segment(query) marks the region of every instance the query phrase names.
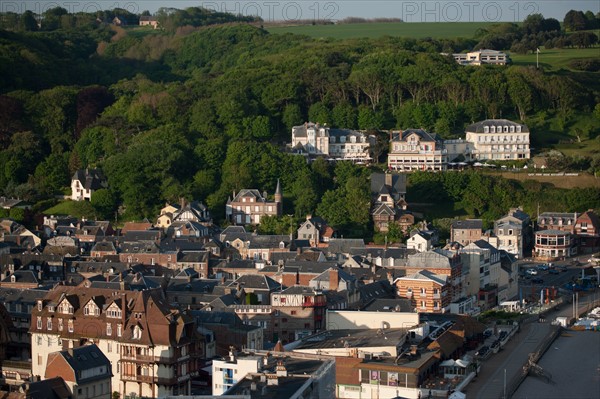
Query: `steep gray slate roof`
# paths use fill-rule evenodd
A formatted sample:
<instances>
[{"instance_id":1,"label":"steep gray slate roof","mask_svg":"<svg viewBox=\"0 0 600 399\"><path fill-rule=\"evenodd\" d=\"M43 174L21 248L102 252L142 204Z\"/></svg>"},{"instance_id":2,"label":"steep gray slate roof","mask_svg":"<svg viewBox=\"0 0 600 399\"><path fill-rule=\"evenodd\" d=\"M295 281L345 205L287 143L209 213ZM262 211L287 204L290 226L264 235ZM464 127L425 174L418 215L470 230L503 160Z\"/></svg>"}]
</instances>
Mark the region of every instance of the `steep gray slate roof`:
<instances>
[{"instance_id":1,"label":"steep gray slate roof","mask_svg":"<svg viewBox=\"0 0 600 399\"><path fill-rule=\"evenodd\" d=\"M479 248L483 249L487 249L491 252L489 253L495 253L499 251L492 245L488 242L484 240L478 240L470 244L477 246Z\"/></svg>"},{"instance_id":2,"label":"steep gray slate roof","mask_svg":"<svg viewBox=\"0 0 600 399\"><path fill-rule=\"evenodd\" d=\"M103 172L99 169L82 169L76 171L73 176L71 180L78 180L85 189L89 189L96 190L102 188L105 182L105 178Z\"/></svg>"},{"instance_id":3,"label":"steep gray slate roof","mask_svg":"<svg viewBox=\"0 0 600 399\"><path fill-rule=\"evenodd\" d=\"M483 229L483 223L481 219L469 219L465 220L460 220L454 221L451 225L452 229L467 229L472 230L476 229L481 230Z\"/></svg>"},{"instance_id":4,"label":"steep gray slate roof","mask_svg":"<svg viewBox=\"0 0 600 399\"><path fill-rule=\"evenodd\" d=\"M408 261L408 266L411 267L434 268L451 268L450 258L454 256L454 253L450 251L439 249L435 249L427 252L419 253L409 256Z\"/></svg>"},{"instance_id":5,"label":"steep gray slate roof","mask_svg":"<svg viewBox=\"0 0 600 399\"><path fill-rule=\"evenodd\" d=\"M338 274L338 281L345 281L349 282L352 281L356 281L356 277L347 272L342 269L338 269L336 266L335 270L337 270ZM312 281L321 281L325 282L325 281L329 282L331 274L330 276L329 270L328 270L313 278Z\"/></svg>"},{"instance_id":6,"label":"steep gray slate roof","mask_svg":"<svg viewBox=\"0 0 600 399\"><path fill-rule=\"evenodd\" d=\"M322 137L327 135L329 130L326 126L311 122L310 122L305 123L305 124L293 127L293 133L295 137L307 137L307 129L310 128L315 128L317 137ZM325 134L322 134L320 130L322 128L326 129L324 130Z\"/></svg>"},{"instance_id":7,"label":"steep gray slate roof","mask_svg":"<svg viewBox=\"0 0 600 399\"><path fill-rule=\"evenodd\" d=\"M497 127L510 126L521 126L521 133L527 133L530 131L526 125L522 125L518 123L505 119L486 119L488 120L481 121L467 126L465 130L468 132L479 133L484 133L484 126L493 126ZM489 133L492 134L497 134L495 133Z\"/></svg>"},{"instance_id":8,"label":"steep gray slate roof","mask_svg":"<svg viewBox=\"0 0 600 399\"><path fill-rule=\"evenodd\" d=\"M283 242L285 248L289 248L290 244L290 239L289 235L251 235L248 240L250 249L276 248L279 248L279 243Z\"/></svg>"},{"instance_id":9,"label":"steep gray slate roof","mask_svg":"<svg viewBox=\"0 0 600 399\"><path fill-rule=\"evenodd\" d=\"M327 251L328 253L337 254L347 254L351 253L351 248L361 248L365 246L363 239L335 239L330 239Z\"/></svg>"},{"instance_id":10,"label":"steep gray slate roof","mask_svg":"<svg viewBox=\"0 0 600 399\"><path fill-rule=\"evenodd\" d=\"M256 189L241 189L236 195L233 199L232 202L241 202L241 198L244 197L252 197L256 198L256 202L266 202L267 200L266 196L260 193L260 191Z\"/></svg>"},{"instance_id":11,"label":"steep gray slate roof","mask_svg":"<svg viewBox=\"0 0 600 399\"><path fill-rule=\"evenodd\" d=\"M99 379L107 378L111 375L110 368L110 361L96 345L86 345L80 347L74 348L71 353L68 351L61 351L60 353L75 372L76 378L79 385ZM101 366L106 366L105 373L86 378L81 378L82 372L83 371L95 368Z\"/></svg>"},{"instance_id":12,"label":"steep gray slate roof","mask_svg":"<svg viewBox=\"0 0 600 399\"><path fill-rule=\"evenodd\" d=\"M303 261L288 261L285 265L283 272L286 273L301 273L320 274L325 271L332 267L337 267L338 263L330 261L323 262Z\"/></svg>"},{"instance_id":13,"label":"steep gray slate roof","mask_svg":"<svg viewBox=\"0 0 600 399\"><path fill-rule=\"evenodd\" d=\"M393 135L392 140L396 141L399 140L405 140L409 136L413 134L418 135L421 141L426 141L430 142L437 141L441 141L441 138L435 133L431 133L426 131L422 129L407 129L398 133L394 137L394 132Z\"/></svg>"},{"instance_id":14,"label":"steep gray slate roof","mask_svg":"<svg viewBox=\"0 0 600 399\"><path fill-rule=\"evenodd\" d=\"M446 284L447 280L447 276L443 275L438 275L429 271L425 270L422 270L416 273L409 275L403 278L409 279L426 280L430 280L435 282L438 284L442 285Z\"/></svg>"},{"instance_id":15,"label":"steep gray slate roof","mask_svg":"<svg viewBox=\"0 0 600 399\"><path fill-rule=\"evenodd\" d=\"M174 278L170 280L168 285L166 289L167 292L183 292L188 291L196 293L212 293L213 289L219 282L215 280L199 280L187 281L183 278Z\"/></svg>"},{"instance_id":16,"label":"steep gray slate roof","mask_svg":"<svg viewBox=\"0 0 600 399\"><path fill-rule=\"evenodd\" d=\"M390 195L399 194L406 194L406 174L392 174L392 183L390 187L386 185L386 173L373 173L371 176L371 194L376 195L382 193Z\"/></svg>"}]
</instances>

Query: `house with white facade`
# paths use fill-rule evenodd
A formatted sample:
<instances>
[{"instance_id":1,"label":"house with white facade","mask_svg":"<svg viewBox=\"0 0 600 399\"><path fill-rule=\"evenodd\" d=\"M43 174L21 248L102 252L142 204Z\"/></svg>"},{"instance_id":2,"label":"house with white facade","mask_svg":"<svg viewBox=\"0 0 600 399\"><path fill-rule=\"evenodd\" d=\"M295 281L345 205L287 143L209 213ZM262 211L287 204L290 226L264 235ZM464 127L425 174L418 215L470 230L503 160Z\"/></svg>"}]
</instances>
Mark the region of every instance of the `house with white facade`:
<instances>
[{"instance_id":1,"label":"house with white facade","mask_svg":"<svg viewBox=\"0 0 600 399\"><path fill-rule=\"evenodd\" d=\"M468 296L477 295L479 306L483 309L492 307L497 304L498 288L500 281L501 258L500 253L496 248L486 241L482 240L477 240L467 245L460 250L460 255L463 261L464 267L468 268L466 287L466 293Z\"/></svg>"},{"instance_id":2,"label":"house with white facade","mask_svg":"<svg viewBox=\"0 0 600 399\"><path fill-rule=\"evenodd\" d=\"M422 129L407 129L403 131L392 131L390 134L390 148L388 156L388 166L389 170L408 171L422 170L437 171L445 170L448 162L445 149L443 147L443 141L437 134L428 132Z\"/></svg>"},{"instance_id":3,"label":"house with white facade","mask_svg":"<svg viewBox=\"0 0 600 399\"><path fill-rule=\"evenodd\" d=\"M371 161L370 148L375 143L376 139L374 135L369 135L364 132L347 129L341 129L331 128L326 125L321 125L317 123L308 122L303 125L292 127L292 150L293 152L309 156L323 156L333 160L347 160L366 163Z\"/></svg>"},{"instance_id":4,"label":"house with white facade","mask_svg":"<svg viewBox=\"0 0 600 399\"><path fill-rule=\"evenodd\" d=\"M100 169L82 169L76 171L71 180L71 187L72 193L70 198L74 201L91 200L92 193L103 188L107 188L106 178Z\"/></svg>"},{"instance_id":5,"label":"house with white facade","mask_svg":"<svg viewBox=\"0 0 600 399\"><path fill-rule=\"evenodd\" d=\"M432 247L432 241L431 236L427 233L415 230L411 232L411 236L408 238L406 243L407 249L413 249L419 252L424 252L429 251Z\"/></svg>"},{"instance_id":6,"label":"house with white facade","mask_svg":"<svg viewBox=\"0 0 600 399\"><path fill-rule=\"evenodd\" d=\"M141 291L131 291L89 287L83 283L79 286L57 286L38 301L32 312L30 330L32 346L32 372L34 376L44 377L53 352L74 349L87 344L95 343L112 364L113 377L110 392L118 392L121 397L158 397L191 393L191 375L197 371L196 356L202 356L200 342L204 339L196 332L194 320L168 304L160 288Z\"/></svg>"},{"instance_id":7,"label":"house with white facade","mask_svg":"<svg viewBox=\"0 0 600 399\"><path fill-rule=\"evenodd\" d=\"M259 225L262 217L267 216L282 216L283 202L282 192L279 180L278 180L275 192L273 197L273 201L269 200L266 191L262 193L256 189L242 189L237 194L233 192L233 198L229 197L226 206L226 217L229 222L236 225L254 224Z\"/></svg>"},{"instance_id":8,"label":"house with white facade","mask_svg":"<svg viewBox=\"0 0 600 399\"><path fill-rule=\"evenodd\" d=\"M473 148L471 153L474 160L521 160L530 159L530 133L528 127L524 125L504 119L489 119L466 126L466 141L473 143Z\"/></svg>"},{"instance_id":9,"label":"house with white facade","mask_svg":"<svg viewBox=\"0 0 600 399\"><path fill-rule=\"evenodd\" d=\"M532 234L530 217L520 208L511 208L507 215L499 219L494 222L494 234L498 239L497 249L504 250L516 257L518 259L524 258L524 250L530 245Z\"/></svg>"}]
</instances>

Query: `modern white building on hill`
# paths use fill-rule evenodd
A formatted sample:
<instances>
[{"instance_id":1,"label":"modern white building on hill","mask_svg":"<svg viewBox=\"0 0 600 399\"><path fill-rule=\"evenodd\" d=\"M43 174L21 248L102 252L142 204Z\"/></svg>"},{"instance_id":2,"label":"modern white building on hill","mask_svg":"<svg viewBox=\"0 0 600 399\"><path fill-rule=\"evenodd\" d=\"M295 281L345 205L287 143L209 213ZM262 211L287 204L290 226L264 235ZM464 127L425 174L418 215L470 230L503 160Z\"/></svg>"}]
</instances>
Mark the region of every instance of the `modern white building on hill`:
<instances>
[{"instance_id":1,"label":"modern white building on hill","mask_svg":"<svg viewBox=\"0 0 600 399\"><path fill-rule=\"evenodd\" d=\"M485 64L498 65L506 65L512 62L508 54L503 52L494 50L486 49L465 53L457 53L451 54L456 62L462 65L473 65L477 66Z\"/></svg>"}]
</instances>

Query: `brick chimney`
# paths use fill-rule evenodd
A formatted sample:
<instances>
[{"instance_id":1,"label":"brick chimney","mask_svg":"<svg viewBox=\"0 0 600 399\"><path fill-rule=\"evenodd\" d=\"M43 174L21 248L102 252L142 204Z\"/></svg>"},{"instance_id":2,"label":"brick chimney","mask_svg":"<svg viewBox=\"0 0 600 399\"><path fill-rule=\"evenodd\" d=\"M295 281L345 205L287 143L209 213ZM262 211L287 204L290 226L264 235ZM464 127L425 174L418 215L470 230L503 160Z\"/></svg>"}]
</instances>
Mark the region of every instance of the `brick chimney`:
<instances>
[{"instance_id":1,"label":"brick chimney","mask_svg":"<svg viewBox=\"0 0 600 399\"><path fill-rule=\"evenodd\" d=\"M391 173L386 173L385 176L385 184L391 187L392 185L392 177L393 177Z\"/></svg>"},{"instance_id":2,"label":"brick chimney","mask_svg":"<svg viewBox=\"0 0 600 399\"><path fill-rule=\"evenodd\" d=\"M333 291L337 291L338 287L338 281L339 277L338 270L335 268L331 268L329 271L329 289Z\"/></svg>"}]
</instances>

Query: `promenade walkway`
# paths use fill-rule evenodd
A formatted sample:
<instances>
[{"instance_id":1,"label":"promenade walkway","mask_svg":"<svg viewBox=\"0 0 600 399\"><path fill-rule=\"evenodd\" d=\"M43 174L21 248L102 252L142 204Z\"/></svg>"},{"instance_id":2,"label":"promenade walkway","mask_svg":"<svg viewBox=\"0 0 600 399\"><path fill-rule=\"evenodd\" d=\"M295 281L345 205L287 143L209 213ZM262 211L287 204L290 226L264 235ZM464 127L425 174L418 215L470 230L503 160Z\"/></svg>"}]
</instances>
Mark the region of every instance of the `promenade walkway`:
<instances>
[{"instance_id":1,"label":"promenade walkway","mask_svg":"<svg viewBox=\"0 0 600 399\"><path fill-rule=\"evenodd\" d=\"M516 380L528 358L529 354L535 352L539 347L555 330L555 326L550 324L552 320L559 316L573 317L573 306L566 304L558 309L547 312L545 323L531 322L526 322L521 325L520 331L516 333L501 351L482 363L482 368L480 374L463 390L469 399L497 399L504 398L505 392L505 382L507 393L511 390L510 384ZM579 315L593 306L592 302L598 303L600 296L593 293L587 293L586 295L580 294L578 313Z\"/></svg>"}]
</instances>

